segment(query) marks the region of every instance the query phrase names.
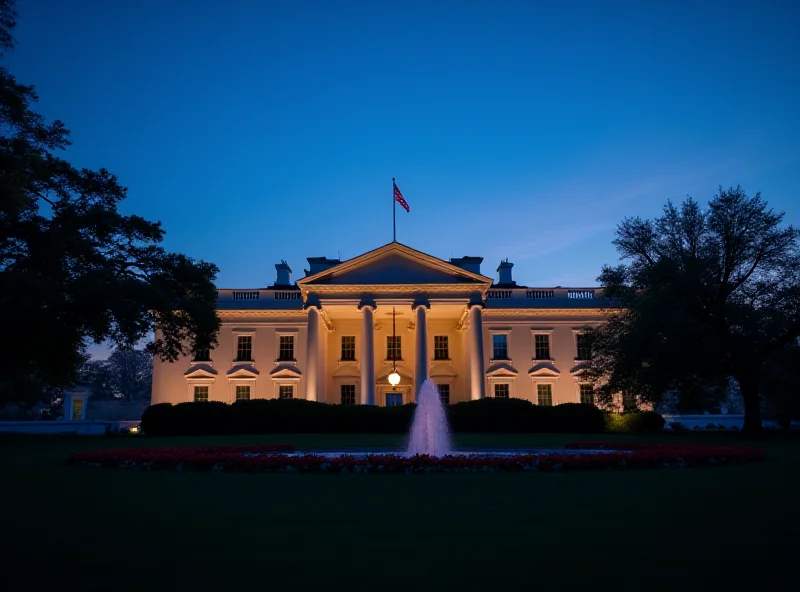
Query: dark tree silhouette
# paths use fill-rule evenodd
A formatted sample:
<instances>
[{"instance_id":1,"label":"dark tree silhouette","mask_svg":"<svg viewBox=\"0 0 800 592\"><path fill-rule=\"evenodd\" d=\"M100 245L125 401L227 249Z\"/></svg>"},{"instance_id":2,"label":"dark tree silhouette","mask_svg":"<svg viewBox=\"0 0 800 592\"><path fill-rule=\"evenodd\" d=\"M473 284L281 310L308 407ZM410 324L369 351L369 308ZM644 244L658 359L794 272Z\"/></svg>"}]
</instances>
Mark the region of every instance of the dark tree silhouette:
<instances>
[{"instance_id":1,"label":"dark tree silhouette","mask_svg":"<svg viewBox=\"0 0 800 592\"><path fill-rule=\"evenodd\" d=\"M621 305L604 326L592 331L593 357L586 372L596 380L601 399L628 388L638 393L645 399L656 403L667 389L712 384L729 375L739 382L745 410L745 431L761 432L760 390L769 361L796 343L800 332L800 233L794 227L782 225L783 214L773 212L759 194L749 198L740 187L720 191L704 210L690 198L678 209L669 202L662 216L654 220L626 219L619 225L614 242L624 263L616 267L605 267L599 279L609 296Z\"/></svg>"},{"instance_id":2,"label":"dark tree silhouette","mask_svg":"<svg viewBox=\"0 0 800 592\"><path fill-rule=\"evenodd\" d=\"M76 169L58 155L69 146L68 132L60 120L49 123L30 108L37 99L33 87L18 83L5 67L0 66L0 289L0 320L6 345L0 361L0 402L40 395L43 386L57 387L69 385L84 359L85 342L108 340L128 349L159 327L148 351L168 361L195 347L203 348L215 345L219 322L215 312L216 292L213 282L217 272L215 265L164 250L160 245L164 235L161 225L134 215L121 215L117 209L127 192L107 170ZM12 0L0 0L0 54L12 49L16 15Z\"/></svg>"}]
</instances>

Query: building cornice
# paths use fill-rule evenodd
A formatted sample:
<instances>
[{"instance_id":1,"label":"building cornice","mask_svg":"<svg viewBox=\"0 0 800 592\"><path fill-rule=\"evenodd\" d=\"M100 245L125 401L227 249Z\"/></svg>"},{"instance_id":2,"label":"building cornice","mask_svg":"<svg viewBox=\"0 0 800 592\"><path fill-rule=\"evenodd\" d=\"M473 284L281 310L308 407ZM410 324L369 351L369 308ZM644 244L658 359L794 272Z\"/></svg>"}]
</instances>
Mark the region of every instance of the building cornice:
<instances>
[{"instance_id":1,"label":"building cornice","mask_svg":"<svg viewBox=\"0 0 800 592\"><path fill-rule=\"evenodd\" d=\"M261 318L273 318L288 319L307 320L307 311L303 310L271 309L250 309L228 310L219 310L218 308L217 313L221 320L228 318L240 318L244 317Z\"/></svg>"},{"instance_id":2,"label":"building cornice","mask_svg":"<svg viewBox=\"0 0 800 592\"><path fill-rule=\"evenodd\" d=\"M303 286L301 290L305 301L308 293L341 294L369 294L375 296L386 294L453 293L463 294L467 292L477 292L482 293L489 288L487 284L474 284L459 283L455 284L353 284L349 285L339 284L315 284L307 287Z\"/></svg>"},{"instance_id":3,"label":"building cornice","mask_svg":"<svg viewBox=\"0 0 800 592\"><path fill-rule=\"evenodd\" d=\"M483 317L519 316L540 317L551 316L584 317L588 316L605 317L610 313L617 312L618 309L578 308L519 308L510 308L498 309L484 308L482 312Z\"/></svg>"}]
</instances>

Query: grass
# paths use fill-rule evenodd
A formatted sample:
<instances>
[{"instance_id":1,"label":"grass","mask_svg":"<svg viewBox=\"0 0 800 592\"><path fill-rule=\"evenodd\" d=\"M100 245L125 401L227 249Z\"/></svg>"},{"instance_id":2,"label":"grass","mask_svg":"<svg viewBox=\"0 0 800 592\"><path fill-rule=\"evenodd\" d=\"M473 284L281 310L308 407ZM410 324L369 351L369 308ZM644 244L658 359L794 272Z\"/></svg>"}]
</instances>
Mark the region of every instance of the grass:
<instances>
[{"instance_id":1,"label":"grass","mask_svg":"<svg viewBox=\"0 0 800 592\"><path fill-rule=\"evenodd\" d=\"M57 438L5 437L0 442L4 590L41 589L53 584L65 589L220 590L529 590L540 586L551 590L776 589L793 580L793 543L798 533L800 439L783 437L752 443L768 450L769 462L705 469L513 474L355 475L268 475L144 472L66 466L69 452L94 448L212 443L289 443L308 448L398 447L401 442L394 436L293 435L289 436L202 438ZM459 438L458 446L555 447L578 437L565 435L478 435ZM731 436L722 434L649 437L651 440L731 444Z\"/></svg>"}]
</instances>

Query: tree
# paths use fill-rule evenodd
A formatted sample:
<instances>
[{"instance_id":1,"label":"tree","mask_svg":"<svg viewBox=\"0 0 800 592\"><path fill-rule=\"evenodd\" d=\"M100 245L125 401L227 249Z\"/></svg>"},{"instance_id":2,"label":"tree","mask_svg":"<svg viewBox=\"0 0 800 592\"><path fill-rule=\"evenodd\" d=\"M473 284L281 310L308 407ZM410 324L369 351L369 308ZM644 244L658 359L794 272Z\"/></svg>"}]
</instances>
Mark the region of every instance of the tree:
<instances>
[{"instance_id":1,"label":"tree","mask_svg":"<svg viewBox=\"0 0 800 592\"><path fill-rule=\"evenodd\" d=\"M726 190L720 189L705 211L691 198L679 208L668 202L661 217L651 220L627 218L618 226L614 243L624 263L615 267L604 267L599 280L618 307L607 324L590 332L594 354L586 373L595 379L602 399L625 389L633 389L650 402L657 402L667 389L710 387L729 376L738 381L745 409L745 430L752 433L761 431L760 390L769 360L796 342L800 333L800 234L795 227L782 225L783 214L772 211L758 193L751 198L739 187Z\"/></svg>"},{"instance_id":2,"label":"tree","mask_svg":"<svg viewBox=\"0 0 800 592\"><path fill-rule=\"evenodd\" d=\"M88 359L81 367L78 372L77 381L92 388L92 398L108 399L113 397L114 392L112 372L108 360L94 360Z\"/></svg>"},{"instance_id":3,"label":"tree","mask_svg":"<svg viewBox=\"0 0 800 592\"><path fill-rule=\"evenodd\" d=\"M151 355L144 351L132 349L116 349L109 358L108 362L111 378L111 383L115 393L121 396L125 401L132 402L144 396L149 396L151 390L153 362Z\"/></svg>"},{"instance_id":4,"label":"tree","mask_svg":"<svg viewBox=\"0 0 800 592\"><path fill-rule=\"evenodd\" d=\"M69 146L68 132L60 120L49 123L30 108L37 99L33 87L20 84L4 67L0 66L0 325L4 328L7 342L15 344L0 359L0 402L38 396L43 386L69 386L83 361L86 342L108 340L128 349L159 327L147 351L169 362L195 348L206 348L215 346L219 320L215 313L216 291L213 282L218 271L215 265L167 251L160 245L165 234L159 223L120 214L117 208L127 191L108 170L76 169L58 155ZM13 0L0 0L0 52L11 49L16 18Z\"/></svg>"}]
</instances>

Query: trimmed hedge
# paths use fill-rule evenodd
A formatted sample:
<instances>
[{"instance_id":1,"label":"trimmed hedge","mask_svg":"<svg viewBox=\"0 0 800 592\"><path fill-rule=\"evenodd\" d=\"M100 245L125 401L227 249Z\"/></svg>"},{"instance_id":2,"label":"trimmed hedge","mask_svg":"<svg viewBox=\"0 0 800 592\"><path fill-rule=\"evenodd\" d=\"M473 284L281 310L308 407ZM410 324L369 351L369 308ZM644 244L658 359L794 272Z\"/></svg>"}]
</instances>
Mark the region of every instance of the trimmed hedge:
<instances>
[{"instance_id":1,"label":"trimmed hedge","mask_svg":"<svg viewBox=\"0 0 800 592\"><path fill-rule=\"evenodd\" d=\"M611 433L628 433L632 434L661 432L664 428L665 420L659 413L652 411L638 411L621 414L617 413L612 413L606 414L605 421L605 431Z\"/></svg>"},{"instance_id":2,"label":"trimmed hedge","mask_svg":"<svg viewBox=\"0 0 800 592\"><path fill-rule=\"evenodd\" d=\"M256 399L230 404L215 402L169 404L165 403L153 405L146 410L142 418L142 429L146 434L156 436L191 435L303 433L390 433L403 434L408 433L416 406L412 404L395 407L329 405L303 400ZM550 407L541 407L521 399L488 399L454 404L446 408L451 431L458 433L530 433L541 432L596 433L604 431L605 414L594 406L574 403L568 403Z\"/></svg>"}]
</instances>

